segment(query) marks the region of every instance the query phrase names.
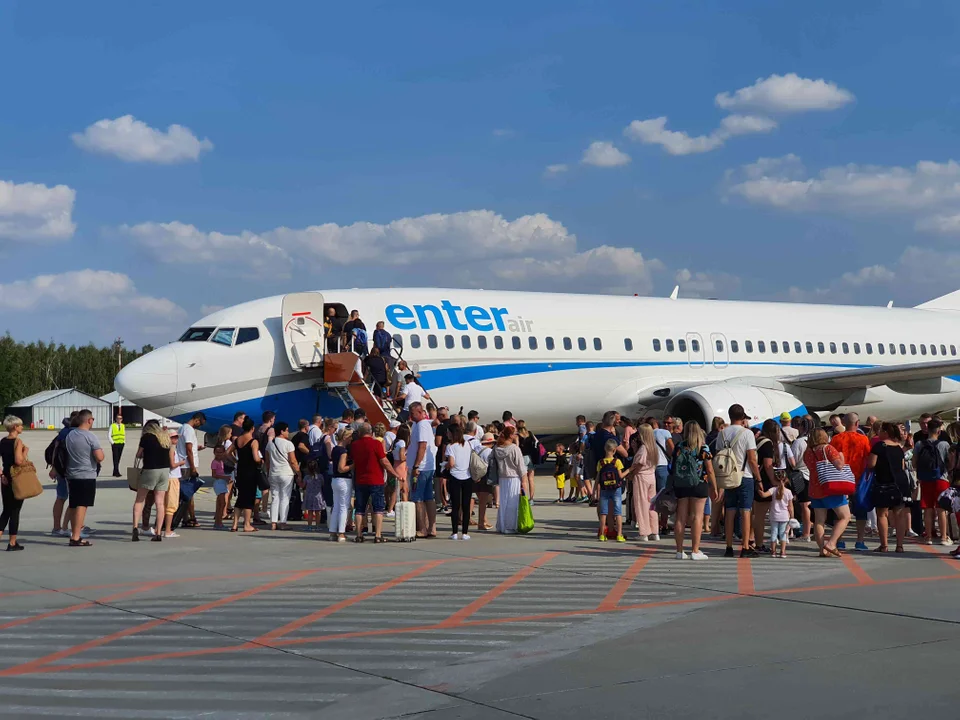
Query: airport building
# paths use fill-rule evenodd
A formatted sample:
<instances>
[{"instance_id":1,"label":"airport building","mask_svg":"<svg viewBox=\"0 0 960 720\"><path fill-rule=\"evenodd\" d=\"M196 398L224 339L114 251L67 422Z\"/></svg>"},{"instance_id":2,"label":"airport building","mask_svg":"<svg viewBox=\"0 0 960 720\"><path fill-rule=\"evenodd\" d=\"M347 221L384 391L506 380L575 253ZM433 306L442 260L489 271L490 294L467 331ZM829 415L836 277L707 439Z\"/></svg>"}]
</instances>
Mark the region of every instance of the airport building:
<instances>
[{"instance_id":1,"label":"airport building","mask_svg":"<svg viewBox=\"0 0 960 720\"><path fill-rule=\"evenodd\" d=\"M111 407L110 403L76 389L55 389L41 392L22 399L7 407L6 414L18 416L27 428L59 428L63 418L67 417L74 411L89 409L94 415L94 429L107 429L112 421Z\"/></svg>"},{"instance_id":2,"label":"airport building","mask_svg":"<svg viewBox=\"0 0 960 720\"><path fill-rule=\"evenodd\" d=\"M125 425L142 425L146 422L152 419L159 420L162 424L169 425L173 422L167 420L163 417L141 407L129 400L121 397L117 391L113 391L101 397L100 400L109 403L111 407L110 418L114 417L118 408L122 411L123 420Z\"/></svg>"}]
</instances>

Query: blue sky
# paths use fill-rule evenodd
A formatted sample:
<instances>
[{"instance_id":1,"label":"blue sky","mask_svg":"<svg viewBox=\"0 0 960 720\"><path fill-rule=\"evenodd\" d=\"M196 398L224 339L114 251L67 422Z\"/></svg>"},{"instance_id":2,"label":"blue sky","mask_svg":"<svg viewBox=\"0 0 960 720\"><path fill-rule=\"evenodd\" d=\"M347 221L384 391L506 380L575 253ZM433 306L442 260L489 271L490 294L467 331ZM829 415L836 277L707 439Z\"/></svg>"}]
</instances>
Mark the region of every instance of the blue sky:
<instances>
[{"instance_id":1,"label":"blue sky","mask_svg":"<svg viewBox=\"0 0 960 720\"><path fill-rule=\"evenodd\" d=\"M726 298L912 304L960 288L960 168L953 161L958 129L958 7L949 3L592 2L456 3L0 2L0 57L6 71L0 127L0 295L9 309L3 323L17 338L107 342L119 334L131 344L169 340L206 309L291 290L350 286L427 285L666 295L679 281L681 294Z\"/></svg>"}]
</instances>

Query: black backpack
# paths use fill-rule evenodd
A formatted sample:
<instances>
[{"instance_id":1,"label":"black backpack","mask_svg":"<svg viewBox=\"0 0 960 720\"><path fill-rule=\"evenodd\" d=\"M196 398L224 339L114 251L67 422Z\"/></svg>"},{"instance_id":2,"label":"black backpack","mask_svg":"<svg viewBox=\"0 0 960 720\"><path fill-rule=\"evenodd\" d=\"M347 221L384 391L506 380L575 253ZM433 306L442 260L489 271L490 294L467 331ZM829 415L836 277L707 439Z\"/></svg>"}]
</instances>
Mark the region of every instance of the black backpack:
<instances>
[{"instance_id":1,"label":"black backpack","mask_svg":"<svg viewBox=\"0 0 960 720\"><path fill-rule=\"evenodd\" d=\"M620 472L616 466L616 461L602 464L597 473L597 481L603 489L615 489L620 487L622 483Z\"/></svg>"},{"instance_id":2,"label":"black backpack","mask_svg":"<svg viewBox=\"0 0 960 720\"><path fill-rule=\"evenodd\" d=\"M56 475L62 478L66 478L66 470L68 459L66 444L66 440L70 433L75 428L70 428L63 438L55 437L48 446L45 451L44 456L48 466L53 468Z\"/></svg>"},{"instance_id":3,"label":"black backpack","mask_svg":"<svg viewBox=\"0 0 960 720\"><path fill-rule=\"evenodd\" d=\"M942 478L944 469L942 465L940 454L937 446L940 441L923 440L918 446L915 451L917 459L917 472L918 478L922 481L938 480Z\"/></svg>"}]
</instances>

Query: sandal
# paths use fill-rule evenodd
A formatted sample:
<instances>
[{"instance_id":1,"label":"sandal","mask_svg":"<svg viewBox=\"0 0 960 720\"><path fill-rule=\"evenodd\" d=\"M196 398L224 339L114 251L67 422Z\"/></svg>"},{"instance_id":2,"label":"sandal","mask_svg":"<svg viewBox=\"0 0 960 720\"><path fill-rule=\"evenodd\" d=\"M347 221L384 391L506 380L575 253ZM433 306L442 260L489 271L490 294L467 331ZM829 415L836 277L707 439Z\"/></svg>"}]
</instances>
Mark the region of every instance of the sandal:
<instances>
[{"instance_id":1,"label":"sandal","mask_svg":"<svg viewBox=\"0 0 960 720\"><path fill-rule=\"evenodd\" d=\"M889 552L888 547L889 546L883 545L876 547L873 552L884 553L885 553Z\"/></svg>"},{"instance_id":2,"label":"sandal","mask_svg":"<svg viewBox=\"0 0 960 720\"><path fill-rule=\"evenodd\" d=\"M897 553L905 553L904 547L901 545L897 545L895 551Z\"/></svg>"},{"instance_id":3,"label":"sandal","mask_svg":"<svg viewBox=\"0 0 960 720\"><path fill-rule=\"evenodd\" d=\"M841 551L835 548L830 548L825 546L824 549L830 556L838 558L842 557Z\"/></svg>"},{"instance_id":4,"label":"sandal","mask_svg":"<svg viewBox=\"0 0 960 720\"><path fill-rule=\"evenodd\" d=\"M254 527L254 528L247 530L249 529L244 529L243 532L246 533L255 533L259 532L259 528Z\"/></svg>"},{"instance_id":5,"label":"sandal","mask_svg":"<svg viewBox=\"0 0 960 720\"><path fill-rule=\"evenodd\" d=\"M374 539L374 543L377 544L385 543L386 539L384 537L380 536L375 536Z\"/></svg>"},{"instance_id":6,"label":"sandal","mask_svg":"<svg viewBox=\"0 0 960 720\"><path fill-rule=\"evenodd\" d=\"M74 540L71 538L69 542L69 547L89 547L93 545L89 541L84 539L78 540Z\"/></svg>"},{"instance_id":7,"label":"sandal","mask_svg":"<svg viewBox=\"0 0 960 720\"><path fill-rule=\"evenodd\" d=\"M365 541L363 535L358 535L360 536L355 536L354 541L356 543L362 543Z\"/></svg>"}]
</instances>

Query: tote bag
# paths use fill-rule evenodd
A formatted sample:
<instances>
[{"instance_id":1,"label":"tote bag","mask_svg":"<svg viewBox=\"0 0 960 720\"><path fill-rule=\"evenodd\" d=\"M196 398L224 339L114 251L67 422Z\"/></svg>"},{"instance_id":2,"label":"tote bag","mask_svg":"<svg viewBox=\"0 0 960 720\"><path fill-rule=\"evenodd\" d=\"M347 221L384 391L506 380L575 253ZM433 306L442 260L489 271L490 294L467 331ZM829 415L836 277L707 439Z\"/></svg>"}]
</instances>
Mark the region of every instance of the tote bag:
<instances>
[{"instance_id":1,"label":"tote bag","mask_svg":"<svg viewBox=\"0 0 960 720\"><path fill-rule=\"evenodd\" d=\"M842 469L837 469L835 465L827 459L825 450L822 445L819 453L823 456L817 460L816 467L818 480L824 496L854 495L856 491L856 482L852 470L849 465L844 465Z\"/></svg>"},{"instance_id":2,"label":"tote bag","mask_svg":"<svg viewBox=\"0 0 960 720\"><path fill-rule=\"evenodd\" d=\"M43 488L38 476L35 466L32 462L27 461L21 465L14 466L11 470L11 480L13 495L18 500L24 500L38 496L42 493Z\"/></svg>"}]
</instances>

